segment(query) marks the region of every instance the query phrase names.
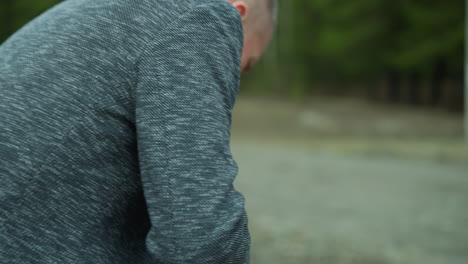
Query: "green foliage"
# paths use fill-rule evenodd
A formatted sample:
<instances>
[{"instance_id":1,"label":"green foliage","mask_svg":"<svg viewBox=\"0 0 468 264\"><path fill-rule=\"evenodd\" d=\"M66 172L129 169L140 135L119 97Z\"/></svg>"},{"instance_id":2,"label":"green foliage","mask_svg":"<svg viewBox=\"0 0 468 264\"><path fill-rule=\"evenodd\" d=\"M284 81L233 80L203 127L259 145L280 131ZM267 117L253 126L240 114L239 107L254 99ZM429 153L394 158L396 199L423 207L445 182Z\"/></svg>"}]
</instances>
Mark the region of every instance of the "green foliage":
<instances>
[{"instance_id":1,"label":"green foliage","mask_svg":"<svg viewBox=\"0 0 468 264\"><path fill-rule=\"evenodd\" d=\"M446 0L427 2L411 1L405 2L402 6L402 14L404 15L407 25L399 34L398 51L390 61L397 67L403 70L414 69L419 69L422 71L431 71L430 67L435 64L438 59L446 60L454 71L461 71L463 64L462 60L464 35L464 9L460 0Z\"/></svg>"},{"instance_id":2,"label":"green foliage","mask_svg":"<svg viewBox=\"0 0 468 264\"><path fill-rule=\"evenodd\" d=\"M0 28L0 43L2 42L17 30L29 21L60 1L61 0L42 0L38 1L26 0L2 0L0 3L0 21L2 22Z\"/></svg>"},{"instance_id":3,"label":"green foliage","mask_svg":"<svg viewBox=\"0 0 468 264\"><path fill-rule=\"evenodd\" d=\"M327 0L296 0L281 2L280 23L276 41L278 46L280 61L282 65L282 75L296 75L299 71L307 83L322 82L348 82L372 80L383 77L390 70L404 75L418 73L428 77L439 62L443 62L447 69L447 75L460 79L463 67L464 17L464 0L436 0L432 1L412 0L359 0L349 1ZM307 88L313 85L305 85L303 93L308 93Z\"/></svg>"}]
</instances>

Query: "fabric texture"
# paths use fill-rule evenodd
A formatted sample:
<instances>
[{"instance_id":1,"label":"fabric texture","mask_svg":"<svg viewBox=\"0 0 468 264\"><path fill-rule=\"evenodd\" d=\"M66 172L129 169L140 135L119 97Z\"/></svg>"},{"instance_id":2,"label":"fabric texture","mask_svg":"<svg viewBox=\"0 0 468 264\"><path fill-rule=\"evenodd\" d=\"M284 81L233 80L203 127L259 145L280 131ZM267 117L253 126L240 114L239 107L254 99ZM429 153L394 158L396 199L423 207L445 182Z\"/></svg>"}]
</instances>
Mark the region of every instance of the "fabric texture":
<instances>
[{"instance_id":1,"label":"fabric texture","mask_svg":"<svg viewBox=\"0 0 468 264\"><path fill-rule=\"evenodd\" d=\"M0 46L0 263L43 264L75 264L162 263L166 264L203 263L226 264L249 263L250 241L244 196L234 188L233 183L239 169L230 152L231 113L238 93L243 34L241 19L236 9L224 0L68 0L56 5L25 25Z\"/></svg>"}]
</instances>

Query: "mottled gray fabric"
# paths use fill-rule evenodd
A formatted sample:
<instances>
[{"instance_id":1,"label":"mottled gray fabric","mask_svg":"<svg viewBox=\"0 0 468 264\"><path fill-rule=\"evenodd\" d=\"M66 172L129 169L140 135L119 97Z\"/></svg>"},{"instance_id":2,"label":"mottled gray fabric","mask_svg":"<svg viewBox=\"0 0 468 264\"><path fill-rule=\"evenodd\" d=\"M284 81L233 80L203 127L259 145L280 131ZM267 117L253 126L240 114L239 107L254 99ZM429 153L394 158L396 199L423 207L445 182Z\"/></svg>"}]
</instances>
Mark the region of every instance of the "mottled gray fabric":
<instances>
[{"instance_id":1,"label":"mottled gray fabric","mask_svg":"<svg viewBox=\"0 0 468 264\"><path fill-rule=\"evenodd\" d=\"M0 46L0 263L102 264L137 263L249 263L250 240L243 195L232 186L239 169L230 152L231 113L239 90L240 59L243 39L241 18L235 8L224 0L67 0L55 6L28 23Z\"/></svg>"}]
</instances>

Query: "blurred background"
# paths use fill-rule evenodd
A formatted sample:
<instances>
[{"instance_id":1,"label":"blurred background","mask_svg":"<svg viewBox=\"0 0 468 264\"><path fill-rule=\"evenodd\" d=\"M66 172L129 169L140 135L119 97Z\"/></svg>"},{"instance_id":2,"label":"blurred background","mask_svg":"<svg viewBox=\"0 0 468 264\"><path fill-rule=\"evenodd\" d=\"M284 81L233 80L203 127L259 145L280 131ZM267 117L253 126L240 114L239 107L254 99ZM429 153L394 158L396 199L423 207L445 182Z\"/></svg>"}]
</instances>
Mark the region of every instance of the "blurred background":
<instances>
[{"instance_id":1,"label":"blurred background","mask_svg":"<svg viewBox=\"0 0 468 264\"><path fill-rule=\"evenodd\" d=\"M245 196L252 239L252 264L301 263L345 264L436 263L468 264L468 148L463 138L464 20L465 3L461 0L436 0L432 1L410 0L365 0L345 1L323 0L292 0L280 2L278 27L268 52L252 72L242 77L241 91L234 109L232 128L232 153L240 168L235 186ZM1 0L0 5L0 43L24 24L59 1L49 0Z\"/></svg>"}]
</instances>

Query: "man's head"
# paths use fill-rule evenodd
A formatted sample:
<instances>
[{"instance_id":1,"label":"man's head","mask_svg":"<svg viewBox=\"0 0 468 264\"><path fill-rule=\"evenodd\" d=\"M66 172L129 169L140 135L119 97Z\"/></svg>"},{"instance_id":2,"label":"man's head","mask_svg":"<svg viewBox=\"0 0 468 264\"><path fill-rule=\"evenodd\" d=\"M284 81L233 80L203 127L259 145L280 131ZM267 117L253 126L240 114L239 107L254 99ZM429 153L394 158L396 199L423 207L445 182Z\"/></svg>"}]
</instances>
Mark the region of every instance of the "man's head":
<instances>
[{"instance_id":1,"label":"man's head","mask_svg":"<svg viewBox=\"0 0 468 264\"><path fill-rule=\"evenodd\" d=\"M241 63L241 72L248 72L260 58L261 56L266 50L270 42L276 20L277 0L226 0L229 2L239 11L242 20L244 31L244 42Z\"/></svg>"}]
</instances>

